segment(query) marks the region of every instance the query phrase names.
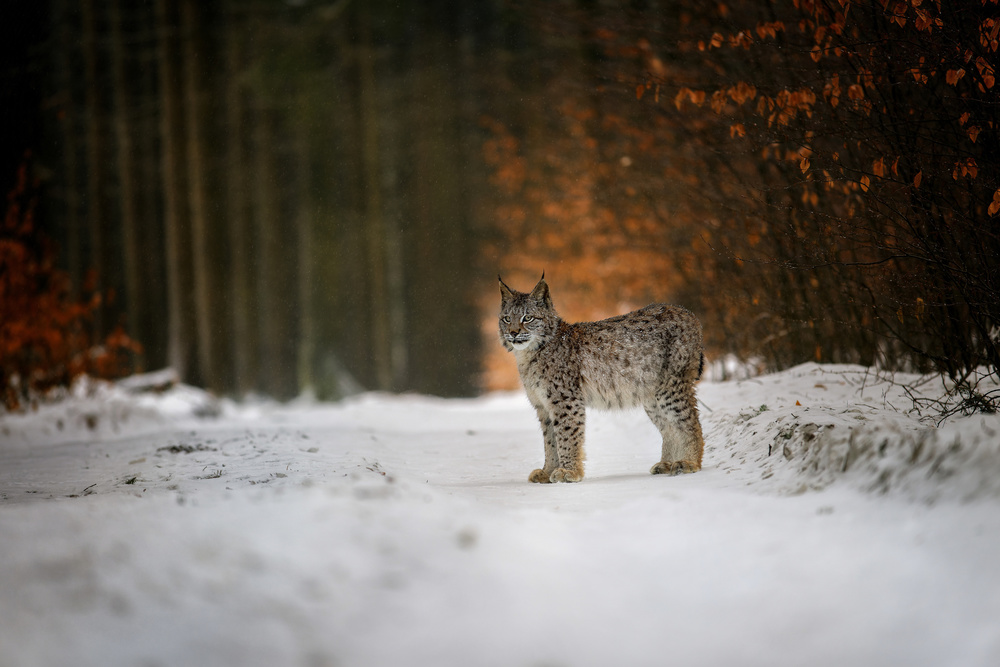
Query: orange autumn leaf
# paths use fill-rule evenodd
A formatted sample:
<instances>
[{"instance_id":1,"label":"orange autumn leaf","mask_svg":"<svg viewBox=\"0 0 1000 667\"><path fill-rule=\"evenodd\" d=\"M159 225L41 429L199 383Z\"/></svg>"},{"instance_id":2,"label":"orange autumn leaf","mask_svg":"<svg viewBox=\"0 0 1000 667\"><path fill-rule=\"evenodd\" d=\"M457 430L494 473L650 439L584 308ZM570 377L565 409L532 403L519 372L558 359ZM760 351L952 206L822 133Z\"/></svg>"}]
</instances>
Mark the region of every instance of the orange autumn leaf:
<instances>
[{"instance_id":1,"label":"orange autumn leaf","mask_svg":"<svg viewBox=\"0 0 1000 667\"><path fill-rule=\"evenodd\" d=\"M917 8L916 12L917 16L915 20L915 25L918 31L925 31L930 32L931 28L935 23L930 14L923 10ZM915 8L918 5L914 4Z\"/></svg>"},{"instance_id":2,"label":"orange autumn leaf","mask_svg":"<svg viewBox=\"0 0 1000 667\"><path fill-rule=\"evenodd\" d=\"M674 102L677 109L680 110L685 99L687 99L699 106L705 101L705 91L700 90L696 91L689 88L681 88L675 97Z\"/></svg>"},{"instance_id":3,"label":"orange autumn leaf","mask_svg":"<svg viewBox=\"0 0 1000 667\"><path fill-rule=\"evenodd\" d=\"M985 59L983 56L978 56L975 63L977 68L981 74L992 74L993 69Z\"/></svg>"},{"instance_id":4,"label":"orange autumn leaf","mask_svg":"<svg viewBox=\"0 0 1000 667\"><path fill-rule=\"evenodd\" d=\"M957 180L961 177L967 176L970 178L975 179L978 174L978 165L974 158L965 158L967 159L956 162L953 171L953 179Z\"/></svg>"},{"instance_id":5,"label":"orange autumn leaf","mask_svg":"<svg viewBox=\"0 0 1000 667\"><path fill-rule=\"evenodd\" d=\"M756 98L757 92L755 87L742 81L735 86L731 87L728 91L729 96L738 104L742 105L746 101L751 101Z\"/></svg>"},{"instance_id":6,"label":"orange autumn leaf","mask_svg":"<svg viewBox=\"0 0 1000 667\"><path fill-rule=\"evenodd\" d=\"M992 201L988 209L988 214L991 216L995 216L1000 210L1000 189L999 189L993 193Z\"/></svg>"},{"instance_id":7,"label":"orange autumn leaf","mask_svg":"<svg viewBox=\"0 0 1000 667\"><path fill-rule=\"evenodd\" d=\"M677 94L674 99L674 104L677 109L680 110L686 97L686 89L682 88Z\"/></svg>"},{"instance_id":8,"label":"orange autumn leaf","mask_svg":"<svg viewBox=\"0 0 1000 667\"><path fill-rule=\"evenodd\" d=\"M756 28L756 32L760 38L770 37L775 38L778 32L784 30L784 24L780 21L771 22L759 23Z\"/></svg>"},{"instance_id":9,"label":"orange autumn leaf","mask_svg":"<svg viewBox=\"0 0 1000 667\"><path fill-rule=\"evenodd\" d=\"M711 104L712 110L716 113L720 113L725 108L726 102L726 93L722 90L718 90L712 95Z\"/></svg>"}]
</instances>

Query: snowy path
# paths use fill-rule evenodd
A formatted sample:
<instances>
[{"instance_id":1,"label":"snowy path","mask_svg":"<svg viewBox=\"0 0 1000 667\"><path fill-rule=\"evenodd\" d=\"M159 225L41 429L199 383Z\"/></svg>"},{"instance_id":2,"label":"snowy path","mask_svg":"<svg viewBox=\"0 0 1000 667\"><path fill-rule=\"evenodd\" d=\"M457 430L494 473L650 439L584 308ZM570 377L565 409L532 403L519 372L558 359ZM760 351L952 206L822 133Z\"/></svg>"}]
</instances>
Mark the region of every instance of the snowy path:
<instances>
[{"instance_id":1,"label":"snowy path","mask_svg":"<svg viewBox=\"0 0 1000 667\"><path fill-rule=\"evenodd\" d=\"M809 365L756 381L701 385L707 445L704 471L675 479L646 474L658 453L658 436L641 412L589 414L587 480L577 485L530 485L524 480L541 459L540 434L524 397L513 395L462 401L370 395L341 405L227 410L219 419L197 420L172 398L105 396L0 421L0 665L437 665L560 666L611 665L1000 665L1000 502L993 482L1000 420L975 417L946 425L914 450L912 435L923 432L892 385L876 382L857 369Z\"/></svg>"}]
</instances>

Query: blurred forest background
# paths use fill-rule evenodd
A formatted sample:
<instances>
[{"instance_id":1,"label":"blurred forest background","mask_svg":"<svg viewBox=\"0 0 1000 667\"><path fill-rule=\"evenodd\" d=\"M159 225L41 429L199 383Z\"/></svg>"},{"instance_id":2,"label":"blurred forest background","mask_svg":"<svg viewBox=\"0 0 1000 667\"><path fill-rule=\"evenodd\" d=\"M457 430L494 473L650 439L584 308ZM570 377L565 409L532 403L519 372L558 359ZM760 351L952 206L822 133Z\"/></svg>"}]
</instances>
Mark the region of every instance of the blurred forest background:
<instances>
[{"instance_id":1,"label":"blurred forest background","mask_svg":"<svg viewBox=\"0 0 1000 667\"><path fill-rule=\"evenodd\" d=\"M995 85L1000 17L996 0L541 0L51 0L16 4L3 29L3 184L10 192L0 243L0 358L7 406L85 371L105 375L172 366L186 380L226 394L336 397L362 388L462 396L516 385L516 371L496 341L497 276L525 291L546 271L558 310L567 320L602 318L658 300L683 304L702 318L710 358L731 354L770 369L814 359L943 372L957 380L970 405L994 409L998 400L975 392L976 368L1000 373L1000 103Z\"/></svg>"}]
</instances>

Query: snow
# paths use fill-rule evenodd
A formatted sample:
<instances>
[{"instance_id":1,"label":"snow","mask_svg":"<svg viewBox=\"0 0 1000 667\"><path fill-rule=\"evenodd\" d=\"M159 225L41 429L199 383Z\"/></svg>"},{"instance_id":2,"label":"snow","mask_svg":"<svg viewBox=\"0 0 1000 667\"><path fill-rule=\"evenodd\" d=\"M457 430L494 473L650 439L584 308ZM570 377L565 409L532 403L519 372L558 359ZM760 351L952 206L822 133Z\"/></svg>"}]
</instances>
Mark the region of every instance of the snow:
<instances>
[{"instance_id":1,"label":"snow","mask_svg":"<svg viewBox=\"0 0 1000 667\"><path fill-rule=\"evenodd\" d=\"M25 415L0 416L0 665L492 665L537 667L607 665L1000 665L1000 416L978 415L936 423L913 409L912 394L936 397L942 383L913 376L885 376L860 367L808 365L740 382L702 383L698 389L707 444L704 471L679 478L647 475L659 452L658 435L642 412L588 413L586 479L579 484L533 485L525 481L543 454L533 410L519 393L464 400L368 394L338 404L238 405L156 379L115 385L83 383L64 400Z\"/></svg>"}]
</instances>

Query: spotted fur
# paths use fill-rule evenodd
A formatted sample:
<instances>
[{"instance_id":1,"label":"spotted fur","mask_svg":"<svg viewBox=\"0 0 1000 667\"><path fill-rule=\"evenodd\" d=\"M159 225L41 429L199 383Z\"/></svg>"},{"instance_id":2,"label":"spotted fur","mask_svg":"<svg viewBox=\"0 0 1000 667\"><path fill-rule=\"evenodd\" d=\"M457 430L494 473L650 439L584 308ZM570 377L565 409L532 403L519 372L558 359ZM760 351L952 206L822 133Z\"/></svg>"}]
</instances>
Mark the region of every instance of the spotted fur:
<instances>
[{"instance_id":1,"label":"spotted fur","mask_svg":"<svg viewBox=\"0 0 1000 667\"><path fill-rule=\"evenodd\" d=\"M661 460L652 467L651 474L676 474L700 471L704 446L694 389L704 364L701 326L695 316L684 308L657 303L627 314L595 322L567 323L556 314L544 276L530 293L516 292L500 281L501 303L499 331L502 344L515 355L522 383L542 427L545 450L545 466L530 473L529 482L577 482L584 477L585 408L616 409L641 405L662 435Z\"/></svg>"}]
</instances>

